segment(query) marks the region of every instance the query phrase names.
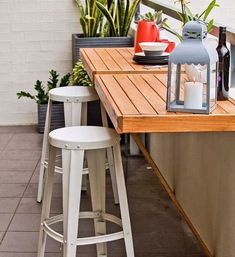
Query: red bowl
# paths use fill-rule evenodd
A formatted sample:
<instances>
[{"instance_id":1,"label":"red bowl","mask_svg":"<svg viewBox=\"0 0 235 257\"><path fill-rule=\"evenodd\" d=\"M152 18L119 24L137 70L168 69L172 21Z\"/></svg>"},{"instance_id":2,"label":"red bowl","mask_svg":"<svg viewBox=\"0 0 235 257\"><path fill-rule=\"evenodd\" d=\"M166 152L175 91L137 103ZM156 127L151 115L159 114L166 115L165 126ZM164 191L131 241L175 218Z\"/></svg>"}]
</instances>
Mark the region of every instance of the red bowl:
<instances>
[{"instance_id":1,"label":"red bowl","mask_svg":"<svg viewBox=\"0 0 235 257\"><path fill-rule=\"evenodd\" d=\"M160 39L159 42L169 43L168 44L168 46L165 51L166 52L170 53L174 50L175 46L175 42L171 41L170 41L167 39Z\"/></svg>"}]
</instances>

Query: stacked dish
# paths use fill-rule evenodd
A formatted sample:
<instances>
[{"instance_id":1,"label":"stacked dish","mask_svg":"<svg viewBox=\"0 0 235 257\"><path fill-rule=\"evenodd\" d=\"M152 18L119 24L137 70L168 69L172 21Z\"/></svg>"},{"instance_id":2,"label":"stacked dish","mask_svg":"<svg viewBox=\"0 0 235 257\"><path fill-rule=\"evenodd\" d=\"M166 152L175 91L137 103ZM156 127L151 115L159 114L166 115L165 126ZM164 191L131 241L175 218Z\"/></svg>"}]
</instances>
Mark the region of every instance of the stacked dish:
<instances>
[{"instance_id":1,"label":"stacked dish","mask_svg":"<svg viewBox=\"0 0 235 257\"><path fill-rule=\"evenodd\" d=\"M149 64L162 65L166 65L168 62L169 53L164 52L168 45L167 43L157 42L143 42L139 44L143 51L144 52L136 53L134 54L133 60L141 64Z\"/></svg>"}]
</instances>

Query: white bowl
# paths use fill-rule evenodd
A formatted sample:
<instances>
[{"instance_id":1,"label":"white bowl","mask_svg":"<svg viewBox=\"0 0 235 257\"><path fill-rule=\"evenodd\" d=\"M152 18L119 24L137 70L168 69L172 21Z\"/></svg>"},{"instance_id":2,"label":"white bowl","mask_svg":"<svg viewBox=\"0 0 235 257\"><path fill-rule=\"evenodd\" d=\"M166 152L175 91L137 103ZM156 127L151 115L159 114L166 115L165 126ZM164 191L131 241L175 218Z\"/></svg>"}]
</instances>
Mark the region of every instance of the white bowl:
<instances>
[{"instance_id":1,"label":"white bowl","mask_svg":"<svg viewBox=\"0 0 235 257\"><path fill-rule=\"evenodd\" d=\"M167 49L168 43L160 42L143 42L138 44L140 45L140 46L143 51L159 51L157 52L163 51L161 52L165 51L166 47Z\"/></svg>"}]
</instances>

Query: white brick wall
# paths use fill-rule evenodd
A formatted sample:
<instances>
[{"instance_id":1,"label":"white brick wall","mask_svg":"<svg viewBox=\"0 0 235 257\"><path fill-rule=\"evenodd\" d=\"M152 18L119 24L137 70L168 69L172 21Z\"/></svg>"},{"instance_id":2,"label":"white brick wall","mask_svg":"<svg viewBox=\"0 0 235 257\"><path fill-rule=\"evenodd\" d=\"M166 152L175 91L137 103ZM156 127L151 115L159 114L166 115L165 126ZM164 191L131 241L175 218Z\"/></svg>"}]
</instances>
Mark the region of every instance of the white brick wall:
<instances>
[{"instance_id":1,"label":"white brick wall","mask_svg":"<svg viewBox=\"0 0 235 257\"><path fill-rule=\"evenodd\" d=\"M48 77L48 71L55 68L60 74L64 74L71 70L72 66L71 57L72 59L71 44L71 34L80 32L78 9L71 0L0 0L0 94L1 98L0 117L0 125L13 124L28 124L37 122L37 109L36 105L33 101L26 99L22 99L18 100L16 94L18 91L23 90L34 92L33 88L34 82L38 79L46 81Z\"/></svg>"}]
</instances>

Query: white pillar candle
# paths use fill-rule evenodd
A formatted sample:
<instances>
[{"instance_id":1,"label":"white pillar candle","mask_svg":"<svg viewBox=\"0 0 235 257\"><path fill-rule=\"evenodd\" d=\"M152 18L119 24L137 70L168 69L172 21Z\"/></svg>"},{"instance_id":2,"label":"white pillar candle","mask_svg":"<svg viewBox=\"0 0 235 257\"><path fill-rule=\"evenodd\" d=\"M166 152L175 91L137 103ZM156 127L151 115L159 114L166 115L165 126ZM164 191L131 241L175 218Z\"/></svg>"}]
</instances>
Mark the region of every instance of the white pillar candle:
<instances>
[{"instance_id":1,"label":"white pillar candle","mask_svg":"<svg viewBox=\"0 0 235 257\"><path fill-rule=\"evenodd\" d=\"M199 82L186 82L184 86L184 107L187 109L200 109L202 108L203 96L203 83Z\"/></svg>"}]
</instances>

